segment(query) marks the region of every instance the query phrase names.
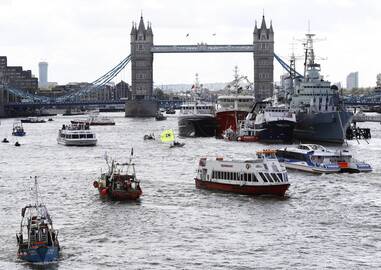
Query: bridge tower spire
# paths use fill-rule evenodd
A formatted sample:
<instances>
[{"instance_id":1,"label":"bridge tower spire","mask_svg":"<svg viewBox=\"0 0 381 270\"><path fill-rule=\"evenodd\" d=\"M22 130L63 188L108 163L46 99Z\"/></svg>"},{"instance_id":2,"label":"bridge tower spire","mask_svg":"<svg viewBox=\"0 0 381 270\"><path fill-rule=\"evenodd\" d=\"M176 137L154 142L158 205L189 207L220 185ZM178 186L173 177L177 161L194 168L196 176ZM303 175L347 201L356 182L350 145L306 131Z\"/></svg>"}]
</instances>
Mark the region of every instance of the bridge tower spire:
<instances>
[{"instance_id":1,"label":"bridge tower spire","mask_svg":"<svg viewBox=\"0 0 381 270\"><path fill-rule=\"evenodd\" d=\"M133 24L130 35L131 57L131 77L132 99L126 102L126 116L137 117L154 116L157 111L157 103L152 100L153 94L153 55L152 51L153 43L153 32L150 23L147 23L147 28L144 23L142 14L138 26Z\"/></svg>"},{"instance_id":2,"label":"bridge tower spire","mask_svg":"<svg viewBox=\"0 0 381 270\"><path fill-rule=\"evenodd\" d=\"M253 34L255 52L254 55L254 87L255 97L256 101L260 101L269 97L273 96L273 73L274 67L273 63L274 55L274 33L272 25L272 22L270 22L270 26L271 27L267 28L264 14L263 14L260 28L257 27L257 22L255 22L255 26Z\"/></svg>"}]
</instances>

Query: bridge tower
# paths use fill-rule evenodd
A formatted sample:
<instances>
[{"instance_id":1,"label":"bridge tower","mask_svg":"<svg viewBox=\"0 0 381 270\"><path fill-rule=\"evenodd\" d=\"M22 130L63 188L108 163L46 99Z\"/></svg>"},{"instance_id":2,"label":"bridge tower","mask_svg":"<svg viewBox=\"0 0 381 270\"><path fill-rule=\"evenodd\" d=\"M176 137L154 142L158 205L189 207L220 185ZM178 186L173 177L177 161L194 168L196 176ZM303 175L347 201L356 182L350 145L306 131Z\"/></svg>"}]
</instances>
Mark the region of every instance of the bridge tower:
<instances>
[{"instance_id":1,"label":"bridge tower","mask_svg":"<svg viewBox=\"0 0 381 270\"><path fill-rule=\"evenodd\" d=\"M254 57L254 87L255 97L256 101L260 101L273 95L273 75L274 67L273 63L274 57L274 32L272 26L272 22L270 22L270 26L271 27L267 28L265 20L265 16L263 14L261 26L259 29L257 26L257 22L255 22L255 26L253 35L254 37L254 46L255 50Z\"/></svg>"},{"instance_id":2,"label":"bridge tower","mask_svg":"<svg viewBox=\"0 0 381 270\"><path fill-rule=\"evenodd\" d=\"M143 20L143 16L141 16L138 28L135 22L133 23L130 35L131 57L131 83L132 93L131 100L126 101L125 115L128 117L145 117L154 116L158 109L158 105L157 101L153 99L153 55L152 51L153 43L153 34L151 24L147 22L147 28L146 28Z\"/></svg>"}]
</instances>

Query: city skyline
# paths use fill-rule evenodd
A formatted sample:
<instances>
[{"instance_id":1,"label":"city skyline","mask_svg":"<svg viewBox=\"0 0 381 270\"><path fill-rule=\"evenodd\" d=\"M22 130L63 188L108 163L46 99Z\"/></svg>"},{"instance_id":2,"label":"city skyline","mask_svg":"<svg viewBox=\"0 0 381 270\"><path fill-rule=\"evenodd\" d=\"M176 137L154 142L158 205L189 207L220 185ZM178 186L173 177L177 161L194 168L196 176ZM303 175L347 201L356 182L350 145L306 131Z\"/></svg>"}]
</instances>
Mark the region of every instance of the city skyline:
<instances>
[{"instance_id":1,"label":"city skyline","mask_svg":"<svg viewBox=\"0 0 381 270\"><path fill-rule=\"evenodd\" d=\"M49 72L50 80L62 84L74 81L92 81L110 69L130 53L130 41L129 34L132 21L138 21L142 11L145 23L151 21L154 37L154 44L193 44L204 42L211 44L252 44L255 19L259 24L264 11L268 25L272 21L275 34L275 52L286 61L292 50L291 43L295 43L295 55L302 55L303 51L300 40L307 31L309 20L311 29L318 37L326 40L315 43L316 55L327 60L317 60L322 66L322 72L330 82L345 82L346 75L352 70L357 70L362 74L360 87L375 86L376 76L381 70L380 64L374 61L374 55L381 40L377 34L377 27L381 22L378 15L381 10L380 5L375 1L365 1L362 5L350 0L332 1L313 1L306 5L301 1L261 1L254 3L250 1L197 1L180 3L176 1L142 1L138 2L114 0L106 3L102 1L57 1L53 2L42 0L34 2L8 0L0 3L5 15L0 18L0 30L5 37L0 44L1 55L8 56L9 65L18 65L31 70L38 76L38 62L45 58L49 63ZM195 72L199 73L202 83L232 81L234 65L238 66L241 73L253 81L253 56L247 53L237 54L208 54L154 55L154 84L193 83ZM130 82L131 72L129 67L115 79ZM284 70L275 62L274 81L278 81ZM302 58L297 61L298 70L302 71ZM289 11L279 8L283 4Z\"/></svg>"}]
</instances>

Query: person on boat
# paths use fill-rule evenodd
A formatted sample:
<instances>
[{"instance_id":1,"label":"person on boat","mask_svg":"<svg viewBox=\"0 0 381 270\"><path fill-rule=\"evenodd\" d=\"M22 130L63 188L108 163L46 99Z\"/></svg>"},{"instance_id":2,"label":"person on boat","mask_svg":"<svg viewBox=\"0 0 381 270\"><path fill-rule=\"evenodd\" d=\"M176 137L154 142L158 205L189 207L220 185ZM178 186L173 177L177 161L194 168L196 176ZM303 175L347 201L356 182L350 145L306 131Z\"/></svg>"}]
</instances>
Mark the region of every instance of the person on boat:
<instances>
[{"instance_id":1,"label":"person on boat","mask_svg":"<svg viewBox=\"0 0 381 270\"><path fill-rule=\"evenodd\" d=\"M66 128L65 124L62 125L62 130L65 130Z\"/></svg>"}]
</instances>

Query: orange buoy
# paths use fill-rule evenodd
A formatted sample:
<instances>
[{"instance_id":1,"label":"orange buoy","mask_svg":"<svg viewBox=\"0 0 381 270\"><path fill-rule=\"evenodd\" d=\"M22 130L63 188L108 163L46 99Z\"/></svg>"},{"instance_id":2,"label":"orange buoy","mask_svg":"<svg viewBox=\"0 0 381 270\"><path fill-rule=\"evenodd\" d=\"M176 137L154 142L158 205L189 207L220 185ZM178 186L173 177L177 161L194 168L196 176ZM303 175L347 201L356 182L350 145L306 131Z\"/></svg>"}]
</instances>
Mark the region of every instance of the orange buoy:
<instances>
[{"instance_id":1,"label":"orange buoy","mask_svg":"<svg viewBox=\"0 0 381 270\"><path fill-rule=\"evenodd\" d=\"M98 188L99 186L99 185L98 181L94 181L93 184L94 188Z\"/></svg>"}]
</instances>

